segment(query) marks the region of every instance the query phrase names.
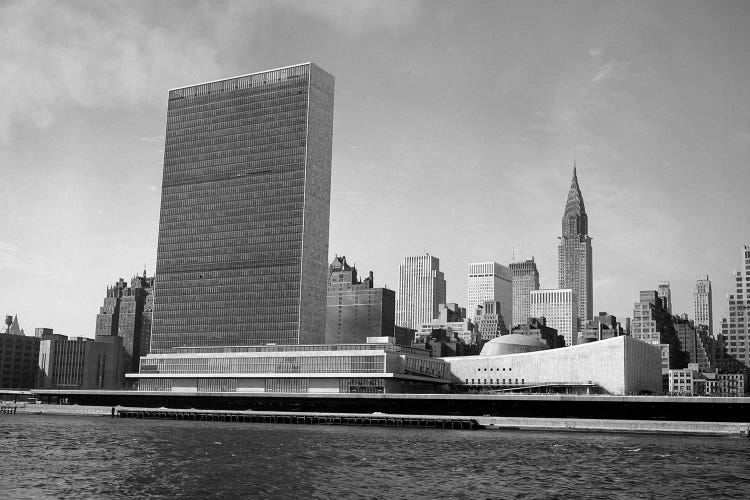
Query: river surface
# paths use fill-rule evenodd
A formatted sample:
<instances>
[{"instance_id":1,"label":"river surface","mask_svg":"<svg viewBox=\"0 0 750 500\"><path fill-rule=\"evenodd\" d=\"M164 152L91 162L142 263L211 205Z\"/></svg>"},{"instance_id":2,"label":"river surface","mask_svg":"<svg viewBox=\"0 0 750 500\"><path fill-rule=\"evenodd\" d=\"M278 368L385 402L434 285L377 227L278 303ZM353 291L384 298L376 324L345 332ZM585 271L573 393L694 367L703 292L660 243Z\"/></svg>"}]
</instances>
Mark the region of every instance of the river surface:
<instances>
[{"instance_id":1,"label":"river surface","mask_svg":"<svg viewBox=\"0 0 750 500\"><path fill-rule=\"evenodd\" d=\"M436 498L496 499L502 498L750 498L750 439L482 430L467 431L142 420L28 415L0 415L0 498L36 498Z\"/></svg>"}]
</instances>

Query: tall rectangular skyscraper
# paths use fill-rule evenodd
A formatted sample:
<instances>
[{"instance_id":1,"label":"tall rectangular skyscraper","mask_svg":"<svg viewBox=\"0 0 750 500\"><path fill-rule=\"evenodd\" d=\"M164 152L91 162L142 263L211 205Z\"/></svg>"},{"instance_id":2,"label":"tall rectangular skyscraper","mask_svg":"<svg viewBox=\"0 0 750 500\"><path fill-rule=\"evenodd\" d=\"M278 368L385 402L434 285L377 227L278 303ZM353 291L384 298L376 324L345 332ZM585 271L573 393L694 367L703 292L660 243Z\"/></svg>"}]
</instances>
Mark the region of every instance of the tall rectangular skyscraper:
<instances>
[{"instance_id":1,"label":"tall rectangular skyscraper","mask_svg":"<svg viewBox=\"0 0 750 500\"><path fill-rule=\"evenodd\" d=\"M533 257L532 259L519 262L513 262L509 266L513 276L512 291L513 300L512 323L514 327L519 325L526 324L530 316L530 292L539 289L539 273Z\"/></svg>"},{"instance_id":2,"label":"tall rectangular skyscraper","mask_svg":"<svg viewBox=\"0 0 750 500\"><path fill-rule=\"evenodd\" d=\"M324 343L332 143L334 78L310 62L299 65L175 89L169 91L151 345L151 353L165 353L176 347L243 346L265 344Z\"/></svg>"},{"instance_id":3,"label":"tall rectangular skyscraper","mask_svg":"<svg viewBox=\"0 0 750 500\"><path fill-rule=\"evenodd\" d=\"M573 177L567 198L562 223L562 233L558 250L559 277L558 282L559 288L572 288L577 301L576 311L579 324L576 329L580 328L586 321L593 319L593 285L592 252L591 238L588 234L588 219L581 191L578 182L575 164Z\"/></svg>"},{"instance_id":4,"label":"tall rectangular skyscraper","mask_svg":"<svg viewBox=\"0 0 750 500\"><path fill-rule=\"evenodd\" d=\"M473 319L477 306L482 306L486 302L500 302L500 313L509 331L512 327L512 316L513 294L512 290L513 276L510 269L491 260L490 262L472 263L468 265L467 300L466 306L468 317Z\"/></svg>"},{"instance_id":5,"label":"tall rectangular skyscraper","mask_svg":"<svg viewBox=\"0 0 750 500\"><path fill-rule=\"evenodd\" d=\"M399 271L399 288L396 303L396 325L408 328L418 329L422 324L429 323L438 316L438 306L446 301L446 282L443 274L439 269L439 259L427 254L422 256L410 257L405 257Z\"/></svg>"},{"instance_id":6,"label":"tall rectangular skyscraper","mask_svg":"<svg viewBox=\"0 0 750 500\"><path fill-rule=\"evenodd\" d=\"M735 270L733 291L727 295L727 302L728 316L721 319L721 335L727 352L730 357L750 368L750 246L744 245L742 253L742 259L740 267Z\"/></svg>"},{"instance_id":7,"label":"tall rectangular skyscraper","mask_svg":"<svg viewBox=\"0 0 750 500\"><path fill-rule=\"evenodd\" d=\"M530 317L537 318L545 318L547 327L554 328L558 334L564 337L566 346L570 347L577 344L577 330L576 326L577 322L576 305L577 303L574 290L569 289L549 289L545 290L536 290L530 292Z\"/></svg>"},{"instance_id":8,"label":"tall rectangular skyscraper","mask_svg":"<svg viewBox=\"0 0 750 500\"><path fill-rule=\"evenodd\" d=\"M711 283L708 275L697 278L694 293L694 323L698 328L703 327L713 336L712 292Z\"/></svg>"}]
</instances>

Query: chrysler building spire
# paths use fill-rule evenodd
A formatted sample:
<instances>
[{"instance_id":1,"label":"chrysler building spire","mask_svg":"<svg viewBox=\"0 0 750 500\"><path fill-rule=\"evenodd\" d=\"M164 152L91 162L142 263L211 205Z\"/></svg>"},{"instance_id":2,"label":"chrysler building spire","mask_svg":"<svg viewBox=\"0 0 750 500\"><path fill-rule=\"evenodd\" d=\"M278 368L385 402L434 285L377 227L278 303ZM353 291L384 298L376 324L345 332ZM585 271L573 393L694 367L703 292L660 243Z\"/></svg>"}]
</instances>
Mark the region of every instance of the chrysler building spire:
<instances>
[{"instance_id":1,"label":"chrysler building spire","mask_svg":"<svg viewBox=\"0 0 750 500\"><path fill-rule=\"evenodd\" d=\"M577 176L577 168L574 160L573 176L568 194L562 219L562 234L559 245L558 260L559 265L558 282L559 288L569 288L573 290L578 303L577 310L577 315L581 323L593 318L592 254L591 239L588 234L588 218L585 207Z\"/></svg>"}]
</instances>

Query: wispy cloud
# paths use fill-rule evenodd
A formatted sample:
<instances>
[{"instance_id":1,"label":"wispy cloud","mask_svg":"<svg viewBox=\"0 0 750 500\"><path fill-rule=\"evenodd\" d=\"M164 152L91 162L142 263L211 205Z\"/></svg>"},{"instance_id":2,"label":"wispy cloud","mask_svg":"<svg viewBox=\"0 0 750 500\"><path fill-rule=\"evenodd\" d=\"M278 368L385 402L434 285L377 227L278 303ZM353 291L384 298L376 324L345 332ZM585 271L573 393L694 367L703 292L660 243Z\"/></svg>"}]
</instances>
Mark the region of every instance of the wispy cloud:
<instances>
[{"instance_id":1,"label":"wispy cloud","mask_svg":"<svg viewBox=\"0 0 750 500\"><path fill-rule=\"evenodd\" d=\"M305 0L289 0L281 4L317 18L323 19L343 31L352 34L357 34L387 27L407 25L417 21L421 8L421 3L417 1L393 0L348 0L343 2L335 0L319 0L312 2Z\"/></svg>"},{"instance_id":2,"label":"wispy cloud","mask_svg":"<svg viewBox=\"0 0 750 500\"><path fill-rule=\"evenodd\" d=\"M195 77L196 61L210 72L218 74L217 54L213 47L188 33L171 33L162 27L149 25L146 13L109 4L104 9L95 3L89 10L79 4L29 1L6 4L0 8L0 44L3 48L3 58L0 67L0 139L7 139L14 121L24 121L40 128L48 127L66 108L75 107L101 109L140 105L152 99L156 92L177 81L192 81Z\"/></svg>"},{"instance_id":3,"label":"wispy cloud","mask_svg":"<svg viewBox=\"0 0 750 500\"><path fill-rule=\"evenodd\" d=\"M15 244L4 241L0 241L0 271L9 271L11 270L34 274L52 274L51 267L42 256L36 253L25 252Z\"/></svg>"}]
</instances>

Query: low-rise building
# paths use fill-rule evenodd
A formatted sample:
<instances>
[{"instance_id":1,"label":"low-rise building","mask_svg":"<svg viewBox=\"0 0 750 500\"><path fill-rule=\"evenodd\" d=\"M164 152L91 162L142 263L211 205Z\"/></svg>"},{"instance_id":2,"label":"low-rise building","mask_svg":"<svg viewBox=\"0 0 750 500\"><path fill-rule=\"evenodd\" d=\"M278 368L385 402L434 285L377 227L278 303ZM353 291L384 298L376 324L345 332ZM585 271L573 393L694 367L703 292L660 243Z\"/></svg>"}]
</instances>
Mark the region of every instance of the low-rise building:
<instances>
[{"instance_id":1,"label":"low-rise building","mask_svg":"<svg viewBox=\"0 0 750 500\"><path fill-rule=\"evenodd\" d=\"M269 392L292 393L346 393L359 392L382 393L419 392L440 392L446 389L449 382L446 363L440 359L430 358L429 352L396 344L394 337L375 337L362 344L283 345L177 348L170 354L150 354L141 359L139 374L126 374L127 378L137 380L139 391L163 391L186 394L211 393L246 393Z\"/></svg>"},{"instance_id":2,"label":"low-rise building","mask_svg":"<svg viewBox=\"0 0 750 500\"><path fill-rule=\"evenodd\" d=\"M37 388L44 389L118 389L123 388L126 356L121 336L104 336L97 340L79 337L70 339L64 335L50 334L41 340L38 356L38 369Z\"/></svg>"},{"instance_id":3,"label":"low-rise building","mask_svg":"<svg viewBox=\"0 0 750 500\"><path fill-rule=\"evenodd\" d=\"M39 338L23 335L23 330L18 327L18 319L10 317L11 320L5 332L0 332L0 388L19 389L30 389L35 387L37 371L37 363L40 342Z\"/></svg>"},{"instance_id":4,"label":"low-rise building","mask_svg":"<svg viewBox=\"0 0 750 500\"><path fill-rule=\"evenodd\" d=\"M662 394L662 382L660 348L626 336L620 336L596 342L557 349L550 349L540 340L521 335L500 336L484 345L481 355L450 358L442 358L450 367L450 374L455 385L466 390L498 392L503 391L538 391L601 392L614 395L651 394Z\"/></svg>"}]
</instances>

